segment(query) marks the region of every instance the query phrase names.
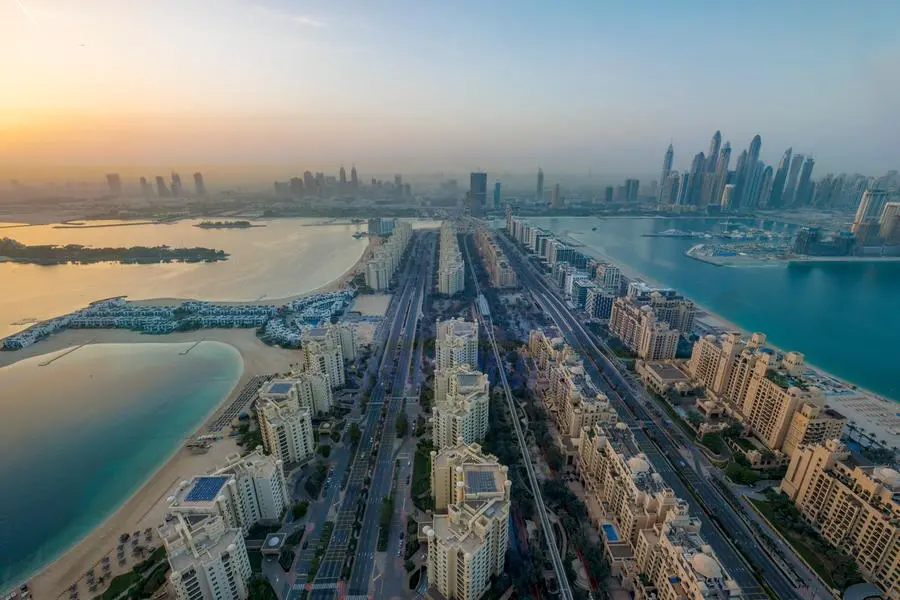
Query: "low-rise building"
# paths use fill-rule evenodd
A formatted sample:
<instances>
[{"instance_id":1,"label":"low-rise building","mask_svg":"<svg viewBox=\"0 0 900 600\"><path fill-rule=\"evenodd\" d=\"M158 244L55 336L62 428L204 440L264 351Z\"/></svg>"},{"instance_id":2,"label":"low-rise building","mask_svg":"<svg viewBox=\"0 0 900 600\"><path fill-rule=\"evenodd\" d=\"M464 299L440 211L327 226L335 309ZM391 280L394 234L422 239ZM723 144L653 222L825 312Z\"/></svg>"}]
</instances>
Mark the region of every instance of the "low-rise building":
<instances>
[{"instance_id":1,"label":"low-rise building","mask_svg":"<svg viewBox=\"0 0 900 600\"><path fill-rule=\"evenodd\" d=\"M635 370L641 378L643 385L660 395L665 396L671 388L680 391L688 389L691 379L690 375L684 372L679 364L672 361L644 361L638 360L635 365Z\"/></svg>"}]
</instances>

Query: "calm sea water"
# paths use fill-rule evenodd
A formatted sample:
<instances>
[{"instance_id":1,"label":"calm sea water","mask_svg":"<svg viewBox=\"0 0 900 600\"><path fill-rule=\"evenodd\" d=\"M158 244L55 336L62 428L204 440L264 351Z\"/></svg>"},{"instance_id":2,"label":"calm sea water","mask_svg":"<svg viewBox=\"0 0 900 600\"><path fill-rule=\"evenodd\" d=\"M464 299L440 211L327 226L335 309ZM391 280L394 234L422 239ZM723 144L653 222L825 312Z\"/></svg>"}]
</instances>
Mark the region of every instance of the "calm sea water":
<instances>
[{"instance_id":1,"label":"calm sea water","mask_svg":"<svg viewBox=\"0 0 900 600\"><path fill-rule=\"evenodd\" d=\"M267 226L237 230L196 228L194 220L162 225L132 225L120 227L58 228L50 226L0 228L0 237L10 237L26 244L79 244L91 246L118 247L138 245L184 247L201 246L225 250L231 255L227 261L214 263L140 265L100 264L46 266L0 263L0 280L3 292L0 296L0 337L25 328L27 319L44 319L67 313L97 299L120 295L135 299L166 297L229 301L242 301L268 298L275 299L306 292L328 284L348 269L359 259L367 244L367 239L352 239L352 232L365 229L365 225L315 225L317 219L283 219L260 222Z\"/></svg>"},{"instance_id":2,"label":"calm sea water","mask_svg":"<svg viewBox=\"0 0 900 600\"><path fill-rule=\"evenodd\" d=\"M101 344L85 346L45 367L38 366L56 353L28 359L0 369L0 491L0 591L49 562L88 533L119 507L180 445L235 386L244 367L239 353L230 345L206 341L183 356L178 354L190 344Z\"/></svg>"},{"instance_id":3,"label":"calm sea water","mask_svg":"<svg viewBox=\"0 0 900 600\"><path fill-rule=\"evenodd\" d=\"M671 228L700 231L716 227L717 220L669 219L647 219L549 218L533 220L558 233L564 233L653 279L672 287L746 330L764 331L775 346L804 353L809 362L855 384L900 401L900 371L897 367L896 343L900 336L900 263L830 263L742 268L719 267L689 258L684 253L696 241L683 239L641 237L643 233L659 232Z\"/></svg>"}]
</instances>

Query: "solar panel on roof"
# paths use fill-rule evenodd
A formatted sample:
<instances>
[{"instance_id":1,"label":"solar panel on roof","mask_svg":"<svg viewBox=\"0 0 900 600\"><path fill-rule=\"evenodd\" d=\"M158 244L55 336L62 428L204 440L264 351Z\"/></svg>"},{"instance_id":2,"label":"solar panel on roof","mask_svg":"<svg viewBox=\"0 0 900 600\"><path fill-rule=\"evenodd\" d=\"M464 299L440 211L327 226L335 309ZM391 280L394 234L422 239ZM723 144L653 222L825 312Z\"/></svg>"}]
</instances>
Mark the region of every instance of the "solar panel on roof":
<instances>
[{"instance_id":1,"label":"solar panel on roof","mask_svg":"<svg viewBox=\"0 0 900 600\"><path fill-rule=\"evenodd\" d=\"M293 384L286 382L278 382L270 385L268 392L275 394L287 394L290 390Z\"/></svg>"},{"instance_id":2,"label":"solar panel on roof","mask_svg":"<svg viewBox=\"0 0 900 600\"><path fill-rule=\"evenodd\" d=\"M210 501L214 499L227 481L227 477L221 476L215 476L213 477L200 477L196 479L193 487L184 499L190 502L195 502Z\"/></svg>"},{"instance_id":3,"label":"solar panel on roof","mask_svg":"<svg viewBox=\"0 0 900 600\"><path fill-rule=\"evenodd\" d=\"M470 471L466 473L466 483L469 490L474 493L478 493L493 492L497 491L493 474L494 473L482 471Z\"/></svg>"}]
</instances>

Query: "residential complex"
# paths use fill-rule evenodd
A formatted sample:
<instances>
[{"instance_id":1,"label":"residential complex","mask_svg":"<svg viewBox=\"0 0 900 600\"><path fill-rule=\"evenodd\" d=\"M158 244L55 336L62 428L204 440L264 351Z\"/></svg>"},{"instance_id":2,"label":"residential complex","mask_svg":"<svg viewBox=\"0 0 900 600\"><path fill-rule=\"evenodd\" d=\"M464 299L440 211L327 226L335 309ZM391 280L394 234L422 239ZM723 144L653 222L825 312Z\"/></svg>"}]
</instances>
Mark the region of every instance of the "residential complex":
<instances>
[{"instance_id":1,"label":"residential complex","mask_svg":"<svg viewBox=\"0 0 900 600\"><path fill-rule=\"evenodd\" d=\"M604 545L613 575L624 588L640 599L735 599L743 597L740 588L699 533L700 521L689 516L688 503L676 496L640 452L632 433L624 423L598 424L584 428L576 468L587 494L587 505L592 519L604 534Z\"/></svg>"},{"instance_id":2,"label":"residential complex","mask_svg":"<svg viewBox=\"0 0 900 600\"><path fill-rule=\"evenodd\" d=\"M372 258L366 263L365 276L365 284L374 291L383 291L388 289L393 276L407 247L412 234L412 229L410 223L403 221L396 223L386 241L375 248Z\"/></svg>"},{"instance_id":3,"label":"residential complex","mask_svg":"<svg viewBox=\"0 0 900 600\"><path fill-rule=\"evenodd\" d=\"M461 364L444 371L435 371L435 395L433 413L433 439L435 447L439 449L455 446L460 443L481 442L487 433L489 424L489 385L487 375L476 370L467 364Z\"/></svg>"},{"instance_id":4,"label":"residential complex","mask_svg":"<svg viewBox=\"0 0 900 600\"><path fill-rule=\"evenodd\" d=\"M880 586L891 600L900 599L900 473L888 467L875 467L859 456L851 452L837 440L828 440L804 447L793 454L786 475L781 484L781 491L794 501L801 514L830 543L852 556L865 576Z\"/></svg>"},{"instance_id":5,"label":"residential complex","mask_svg":"<svg viewBox=\"0 0 900 600\"><path fill-rule=\"evenodd\" d=\"M454 224L449 221L445 221L441 224L439 239L439 262L437 274L438 292L443 295L453 295L463 291L465 284L465 267L459 247L456 228Z\"/></svg>"},{"instance_id":6,"label":"residential complex","mask_svg":"<svg viewBox=\"0 0 900 600\"><path fill-rule=\"evenodd\" d=\"M285 464L293 464L305 461L312 457L315 447L311 418L312 407L300 404L299 395L291 381L276 381L269 384L265 390L261 391L257 407L260 430L266 452L280 459Z\"/></svg>"},{"instance_id":7,"label":"residential complex","mask_svg":"<svg viewBox=\"0 0 900 600\"><path fill-rule=\"evenodd\" d=\"M621 340L623 344L633 351L640 357L646 360L661 360L674 358L676 353L678 341L680 335L678 330L672 329L667 322L659 320L650 305L642 304L631 298L626 297L616 299L613 305L608 327L610 332Z\"/></svg>"},{"instance_id":8,"label":"residential complex","mask_svg":"<svg viewBox=\"0 0 900 600\"><path fill-rule=\"evenodd\" d=\"M158 532L166 551L171 570L169 580L177 600L244 600L249 596L248 581L251 575L251 568L242 532L239 528L228 527L223 519L216 515L205 515L187 516L175 512L172 519L159 528Z\"/></svg>"},{"instance_id":9,"label":"residential complex","mask_svg":"<svg viewBox=\"0 0 900 600\"><path fill-rule=\"evenodd\" d=\"M509 263L503 251L494 239L495 233L487 227L480 224L476 226L475 235L476 246L488 273L492 287L507 288L516 287L518 283L516 274Z\"/></svg>"},{"instance_id":10,"label":"residential complex","mask_svg":"<svg viewBox=\"0 0 900 600\"><path fill-rule=\"evenodd\" d=\"M432 465L431 482L435 511L431 526L425 528L428 544L427 564L429 584L446 600L477 600L490 588L490 577L502 574L508 545L511 483L507 475L507 467L499 464L494 456L483 453L479 444L460 444L431 454Z\"/></svg>"},{"instance_id":11,"label":"residential complex","mask_svg":"<svg viewBox=\"0 0 900 600\"><path fill-rule=\"evenodd\" d=\"M465 364L469 365L474 369L478 369L478 322L471 322L460 319L450 319L437 322L436 347L435 351L436 357L435 371L446 371L455 366Z\"/></svg>"},{"instance_id":12,"label":"residential complex","mask_svg":"<svg viewBox=\"0 0 900 600\"><path fill-rule=\"evenodd\" d=\"M341 338L341 328L324 328L320 327L306 330L302 337L302 346L305 362L305 371L312 373L326 375L332 388L344 387L346 381L344 363L344 348Z\"/></svg>"},{"instance_id":13,"label":"residential complex","mask_svg":"<svg viewBox=\"0 0 900 600\"><path fill-rule=\"evenodd\" d=\"M265 455L258 449L242 457L236 453L227 457L225 466L207 475L195 477L188 481L181 482L167 499L169 514L177 514L190 518L206 515L218 516L224 521L227 527L240 529L245 535L256 523L278 523L289 503L288 489L282 469L282 462L274 457Z\"/></svg>"}]
</instances>

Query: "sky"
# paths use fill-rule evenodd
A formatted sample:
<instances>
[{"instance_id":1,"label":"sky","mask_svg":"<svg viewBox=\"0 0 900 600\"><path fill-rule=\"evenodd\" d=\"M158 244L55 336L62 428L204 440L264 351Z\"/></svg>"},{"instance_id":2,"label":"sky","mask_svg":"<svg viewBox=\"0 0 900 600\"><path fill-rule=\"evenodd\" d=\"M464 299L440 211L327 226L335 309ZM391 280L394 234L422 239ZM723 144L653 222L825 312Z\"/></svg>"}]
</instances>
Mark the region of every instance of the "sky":
<instances>
[{"instance_id":1,"label":"sky","mask_svg":"<svg viewBox=\"0 0 900 600\"><path fill-rule=\"evenodd\" d=\"M717 128L739 153L758 132L763 139L761 158L774 164L787 146L816 158L816 171L879 173L899 166L900 148L900 2L889 0L627 1L429 0L0 0L0 163L6 172L47 172L64 167L139 168L143 165L289 166L335 171L340 163L357 165L361 172L505 171L532 172L540 164L546 171L657 174L667 143L675 143L675 168L687 168L694 153L705 149Z\"/></svg>"}]
</instances>

